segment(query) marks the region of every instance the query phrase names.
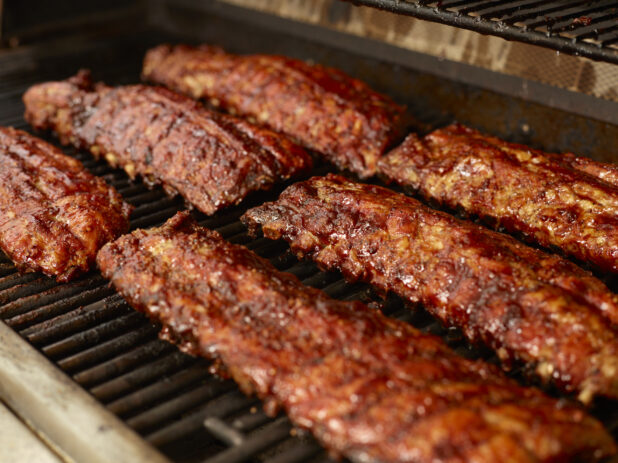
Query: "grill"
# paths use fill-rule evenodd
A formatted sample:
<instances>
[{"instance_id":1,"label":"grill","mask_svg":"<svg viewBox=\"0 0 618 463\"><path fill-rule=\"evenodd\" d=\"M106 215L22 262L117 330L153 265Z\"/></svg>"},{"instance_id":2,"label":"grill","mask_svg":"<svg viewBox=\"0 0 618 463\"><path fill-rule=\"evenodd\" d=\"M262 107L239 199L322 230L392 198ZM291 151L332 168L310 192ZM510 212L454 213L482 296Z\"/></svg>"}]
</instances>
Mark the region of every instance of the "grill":
<instances>
[{"instance_id":1,"label":"grill","mask_svg":"<svg viewBox=\"0 0 618 463\"><path fill-rule=\"evenodd\" d=\"M558 51L607 62L618 63L618 8L615 1L598 1L579 0L575 1L549 1L527 0L502 1L454 0L434 1L420 0L352 0L357 4L370 6L416 17L502 37L506 39L519 41L554 49Z\"/></svg>"},{"instance_id":2,"label":"grill","mask_svg":"<svg viewBox=\"0 0 618 463\"><path fill-rule=\"evenodd\" d=\"M258 400L244 396L232 382L212 376L208 362L180 353L174 346L157 339L158 328L128 307L96 271L63 286L38 274L18 274L8 259L0 256L0 363L5 355L2 346L17 345L31 363L0 370L0 396L62 454L78 461L168 461L181 462L256 462L281 463L330 461L326 452L306 433L292 428L286 416L266 417ZM138 82L142 55L149 46L165 41L209 41L238 52L264 51L311 59L339 67L408 104L420 130L429 130L455 118L508 139L557 150L573 148L573 138L581 140L581 153L598 157L617 139L615 127L536 104L404 68L392 73L392 62L378 60L354 53L285 34L268 26L244 23L209 10L204 16L181 8L166 12L181 23L188 14L193 22L209 25L194 35L189 27L180 29L139 27L135 31L81 40L59 40L51 46L37 46L0 55L0 123L28 130L22 116L21 96L28 86L40 81L65 78L84 66L92 69L95 77L114 85ZM457 330L445 329L422 309L410 310L395 296L381 302L365 284L346 284L338 273L322 273L313 263L296 261L283 242L249 238L238 218L247 208L277 197L284 185L271 192L254 194L242 204L209 217L194 213L200 224L219 231L228 241L243 244L305 282L339 299L358 299L377 304L388 314L406 320L417 327L441 336L462 355L496 361L488 352L468 345ZM181 199L167 197L161 189L148 190L141 182L131 182L125 174L91 158L87 153L64 149L82 161L89 170L110 182L134 208L131 229L157 226L185 206ZM120 446L115 460L107 455L114 450L89 439L87 428L72 422L77 404L80 412L96 417L93 432L107 442ZM593 411L618 438L618 415L615 403L598 402ZM47 411L40 403L28 404L52 385L56 393ZM39 368L51 383L29 382L24 372ZM556 129L563 123L575 131L568 136ZM332 168L321 164L312 174L323 174ZM471 99L481 103L472 107L457 103ZM522 371L511 372L524 382ZM537 140L552 141L553 145L543 145ZM520 129L525 126L537 127L536 131ZM462 6L463 2L441 2Z\"/></svg>"}]
</instances>

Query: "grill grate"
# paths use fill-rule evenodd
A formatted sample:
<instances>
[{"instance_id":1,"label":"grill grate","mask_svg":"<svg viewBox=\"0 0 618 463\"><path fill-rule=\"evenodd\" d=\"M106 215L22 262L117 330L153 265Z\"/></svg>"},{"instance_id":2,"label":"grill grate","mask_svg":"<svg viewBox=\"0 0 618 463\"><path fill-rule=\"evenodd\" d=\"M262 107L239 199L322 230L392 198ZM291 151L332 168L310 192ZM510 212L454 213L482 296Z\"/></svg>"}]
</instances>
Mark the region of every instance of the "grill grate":
<instances>
[{"instance_id":1,"label":"grill grate","mask_svg":"<svg viewBox=\"0 0 618 463\"><path fill-rule=\"evenodd\" d=\"M592 1L588 0L553 1L527 0L498 1L492 0L446 0L440 1L418 0L350 0L354 3L373 7L467 29L486 34L499 36L503 38L551 48L566 53L618 64L618 5L615 1L603 0Z\"/></svg>"},{"instance_id":2,"label":"grill grate","mask_svg":"<svg viewBox=\"0 0 618 463\"><path fill-rule=\"evenodd\" d=\"M61 285L38 274L19 275L6 257L0 255L0 318L151 444L178 463L266 461L270 463L330 461L325 451L307 434L293 429L286 417L267 418L257 399L244 396L232 382L210 375L208 362L181 353L173 346L156 338L158 329L124 303L97 273L93 272L73 282ZM91 67L97 77L111 84L137 82L141 57L147 46L170 39L159 33L140 35L104 40L78 52L69 47L66 54L51 55L44 53L12 71L0 70L0 125L13 125L26 129L20 97L29 85L42 80L64 78L82 67ZM306 284L320 288L336 298L374 301L373 295L366 285L347 285L338 274L321 272L311 262L299 262L289 253L284 243L248 237L238 218L249 207L277 197L281 187L275 192L253 195L239 207L225 210L211 218L195 213L201 224L217 230L230 241L243 244L272 261L278 268L295 274ZM161 189L150 190L138 182L131 182L124 173L94 160L86 153L64 150L82 161L90 171L105 178L135 207L130 227L150 227L160 224L183 207L182 199L169 199ZM489 358L489 353L468 347L458 331L444 329L423 311L409 311L398 298L390 298L381 305L387 314L401 318L420 328L442 336L462 355ZM618 432L618 418L611 408L600 406L596 413L616 436ZM314 173L323 174L329 168L320 166Z\"/></svg>"}]
</instances>

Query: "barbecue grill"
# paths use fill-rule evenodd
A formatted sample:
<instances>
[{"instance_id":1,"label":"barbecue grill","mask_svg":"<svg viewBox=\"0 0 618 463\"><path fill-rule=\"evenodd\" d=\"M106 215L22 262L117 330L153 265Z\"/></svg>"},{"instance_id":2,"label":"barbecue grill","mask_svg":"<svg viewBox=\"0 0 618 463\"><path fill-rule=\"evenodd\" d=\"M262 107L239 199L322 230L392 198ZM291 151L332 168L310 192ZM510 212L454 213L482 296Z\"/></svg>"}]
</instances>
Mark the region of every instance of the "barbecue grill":
<instances>
[{"instance_id":1,"label":"barbecue grill","mask_svg":"<svg viewBox=\"0 0 618 463\"><path fill-rule=\"evenodd\" d=\"M0 124L30 130L22 116L21 94L33 83L66 78L81 68L91 68L95 78L114 85L137 82L145 49L162 42L216 43L235 53L278 53L338 67L408 106L415 129L424 132L456 120L504 138L552 151L572 151L601 160L617 162L618 97L610 92L601 97L589 88L569 90L557 83L472 65L463 58L459 61L421 52L387 37L388 31L419 18L591 58L557 57L576 66L618 71L618 9L615 2L465 1L357 0L353 2L390 10L385 12L336 0L322 0L311 10L302 2L239 0L205 2L160 0L152 2L93 2L79 9L76 2L68 2L70 14L49 19L43 10L24 22L24 7L5 1L2 22L2 40L7 47L0 51ZM293 428L285 416L267 417L257 399L244 396L232 382L210 374L208 362L180 353L177 348L157 338L158 328L132 310L96 271L68 284L60 284L39 274L20 274L4 255L0 259L0 399L62 461L284 462L314 462L330 460L325 451L307 434ZM270 192L253 194L240 205L209 217L194 213L201 224L219 231L228 240L246 245L284 270L340 299L359 299L379 304L385 312L441 336L462 355L495 361L487 351L467 345L458 331L444 328L421 309L410 312L396 296L380 301L366 285L345 283L340 274L321 272L313 263L296 261L284 243L249 237L238 218L250 207L275 198L285 185ZM131 229L157 226L185 206L180 198L170 198L159 188L152 189L84 153L65 148L93 173L107 179L134 207ZM618 408L615 402L599 401L592 411L618 439ZM385 21L381 33L363 34L377 25L359 20L378 17ZM312 174L324 174L334 168L319 164ZM530 384L517 369L511 374Z\"/></svg>"}]
</instances>

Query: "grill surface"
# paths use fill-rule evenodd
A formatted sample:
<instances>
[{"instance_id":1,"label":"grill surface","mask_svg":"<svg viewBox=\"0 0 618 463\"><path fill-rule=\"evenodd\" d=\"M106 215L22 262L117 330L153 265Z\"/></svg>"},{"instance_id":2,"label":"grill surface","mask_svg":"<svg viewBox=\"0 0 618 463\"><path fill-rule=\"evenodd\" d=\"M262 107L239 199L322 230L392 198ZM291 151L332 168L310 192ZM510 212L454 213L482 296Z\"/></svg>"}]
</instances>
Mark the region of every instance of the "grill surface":
<instances>
[{"instance_id":1,"label":"grill surface","mask_svg":"<svg viewBox=\"0 0 618 463\"><path fill-rule=\"evenodd\" d=\"M596 60L618 63L618 7L615 1L603 0L592 1L586 0L554 1L524 0L499 1L489 0L446 0L440 1L418 0L351 0L357 4L361 4L476 31L481 33L500 36L506 39L519 41L551 48L566 53L584 56Z\"/></svg>"},{"instance_id":2,"label":"grill surface","mask_svg":"<svg viewBox=\"0 0 618 463\"><path fill-rule=\"evenodd\" d=\"M19 275L7 258L0 257L0 318L151 444L177 462L220 462L265 461L272 463L326 461L329 457L309 435L292 429L288 420L282 416L272 419L265 416L258 401L244 396L231 381L217 378L208 372L208 362L182 354L173 346L156 338L157 328L127 306L96 271L64 286L38 274ZM113 85L138 81L142 54L147 47L171 38L160 33L141 31L130 35L89 42L76 49L74 43L35 49L30 54L0 57L1 62L13 64L0 69L0 124L28 129L22 118L21 95L29 85L45 80L65 78L81 67L92 67L95 77ZM298 261L288 253L285 243L249 238L238 218L248 207L276 197L282 186L270 193L253 195L240 206L225 210L211 218L195 213L201 224L217 230L230 241L243 244L271 260L278 268L295 274L306 284L323 289L334 298L376 300L367 286L346 284L338 274L320 272L313 263ZM104 178L118 189L125 199L136 207L132 217L132 228L156 226L183 208L182 199L169 199L161 189L148 190L141 182L131 182L124 173L94 160L88 154L65 149L83 162L90 171ZM463 355L492 359L487 352L467 346L459 332L444 329L422 310L410 311L395 297L381 303L386 313L406 320L418 327L442 336ZM614 411L615 403L598 405L594 412L618 437L618 416ZM448 119L438 107L424 112L423 124L427 129ZM315 49L306 44L306 57L311 57ZM314 173L323 174L330 168L321 165ZM503 136L513 138L505 129ZM253 38L252 31L244 31Z\"/></svg>"}]
</instances>

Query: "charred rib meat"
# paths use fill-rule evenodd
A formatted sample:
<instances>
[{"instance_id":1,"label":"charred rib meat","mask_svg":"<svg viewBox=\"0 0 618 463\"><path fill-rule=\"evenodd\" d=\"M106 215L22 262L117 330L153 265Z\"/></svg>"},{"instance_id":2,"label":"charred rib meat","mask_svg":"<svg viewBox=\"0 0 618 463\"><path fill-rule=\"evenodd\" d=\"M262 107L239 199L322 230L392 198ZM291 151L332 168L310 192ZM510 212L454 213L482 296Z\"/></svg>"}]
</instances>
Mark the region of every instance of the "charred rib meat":
<instances>
[{"instance_id":1,"label":"charred rib meat","mask_svg":"<svg viewBox=\"0 0 618 463\"><path fill-rule=\"evenodd\" d=\"M598 279L565 259L530 248L510 237L431 209L413 199L381 187L355 183L333 174L294 184L283 192L278 200L249 210L242 219L254 232L260 225L266 237L287 239L297 256L309 255L324 268L341 270L348 279L369 282L384 291L391 291L414 303L420 302L429 311L448 324L460 327L470 340L491 346L508 367L515 359L533 365L541 378L567 391L578 391L581 400L586 402L596 394L618 398L618 338L610 322L618 322L618 298Z\"/></svg>"},{"instance_id":2,"label":"charred rib meat","mask_svg":"<svg viewBox=\"0 0 618 463\"><path fill-rule=\"evenodd\" d=\"M98 178L87 172L80 162L63 154L59 149L25 132L11 128L0 127L0 248L13 260L20 270L41 271L63 283L89 270L100 247L128 230L128 219L131 209L114 189Z\"/></svg>"},{"instance_id":3,"label":"charred rib meat","mask_svg":"<svg viewBox=\"0 0 618 463\"><path fill-rule=\"evenodd\" d=\"M435 131L422 139L411 134L403 144L381 160L379 169L387 177L449 207L462 209L510 232L518 233L543 246L555 246L579 260L591 262L604 271L618 272L618 167L575 156L550 154L488 136L460 125L454 125Z\"/></svg>"},{"instance_id":4,"label":"charred rib meat","mask_svg":"<svg viewBox=\"0 0 618 463\"><path fill-rule=\"evenodd\" d=\"M616 187L618 187L618 165L611 164L595 161L589 158L576 156L575 154L571 153L557 154L549 153L545 153L548 157L557 162L565 164L573 169L584 172Z\"/></svg>"},{"instance_id":5,"label":"charred rib meat","mask_svg":"<svg viewBox=\"0 0 618 463\"><path fill-rule=\"evenodd\" d=\"M192 353L220 361L247 393L254 392L268 403L270 411L282 406L296 425L309 429L331 451L359 461L406 462L534 462L594 460L615 452L615 445L598 422L573 405L561 404L533 389L520 387L487 363L460 358L436 337L421 333L405 322L390 319L358 302L335 301L318 290L304 287L296 277L278 271L268 262L243 247L225 242L218 234L198 226L186 213L180 213L159 228L132 232L103 248L96 259L103 273L132 306L163 324L164 333Z\"/></svg>"},{"instance_id":6,"label":"charred rib meat","mask_svg":"<svg viewBox=\"0 0 618 463\"><path fill-rule=\"evenodd\" d=\"M112 88L101 85L94 86L87 73L82 73L66 81L45 83L34 86L25 94L26 118L36 129L54 129L63 143L89 149L96 157L104 157L110 164L122 166L132 178L141 174L149 183L161 183L169 193L179 193L190 203L206 214L211 214L224 207L238 203L250 192L271 187L274 183L285 180L311 168L311 158L306 152L282 136L268 130L256 127L240 119L208 111L192 100L164 88L139 85Z\"/></svg>"},{"instance_id":7,"label":"charred rib meat","mask_svg":"<svg viewBox=\"0 0 618 463\"><path fill-rule=\"evenodd\" d=\"M281 56L259 55L238 56L226 53L219 48L208 46L195 47L162 45L149 51L144 59L143 76L146 80L164 85L195 98L206 98L230 112L252 117L259 122L296 139L304 146L320 152L331 162L343 169L348 169L364 177L374 175L378 158L401 133L404 109L385 96L374 91L365 84L337 70Z\"/></svg>"}]
</instances>

